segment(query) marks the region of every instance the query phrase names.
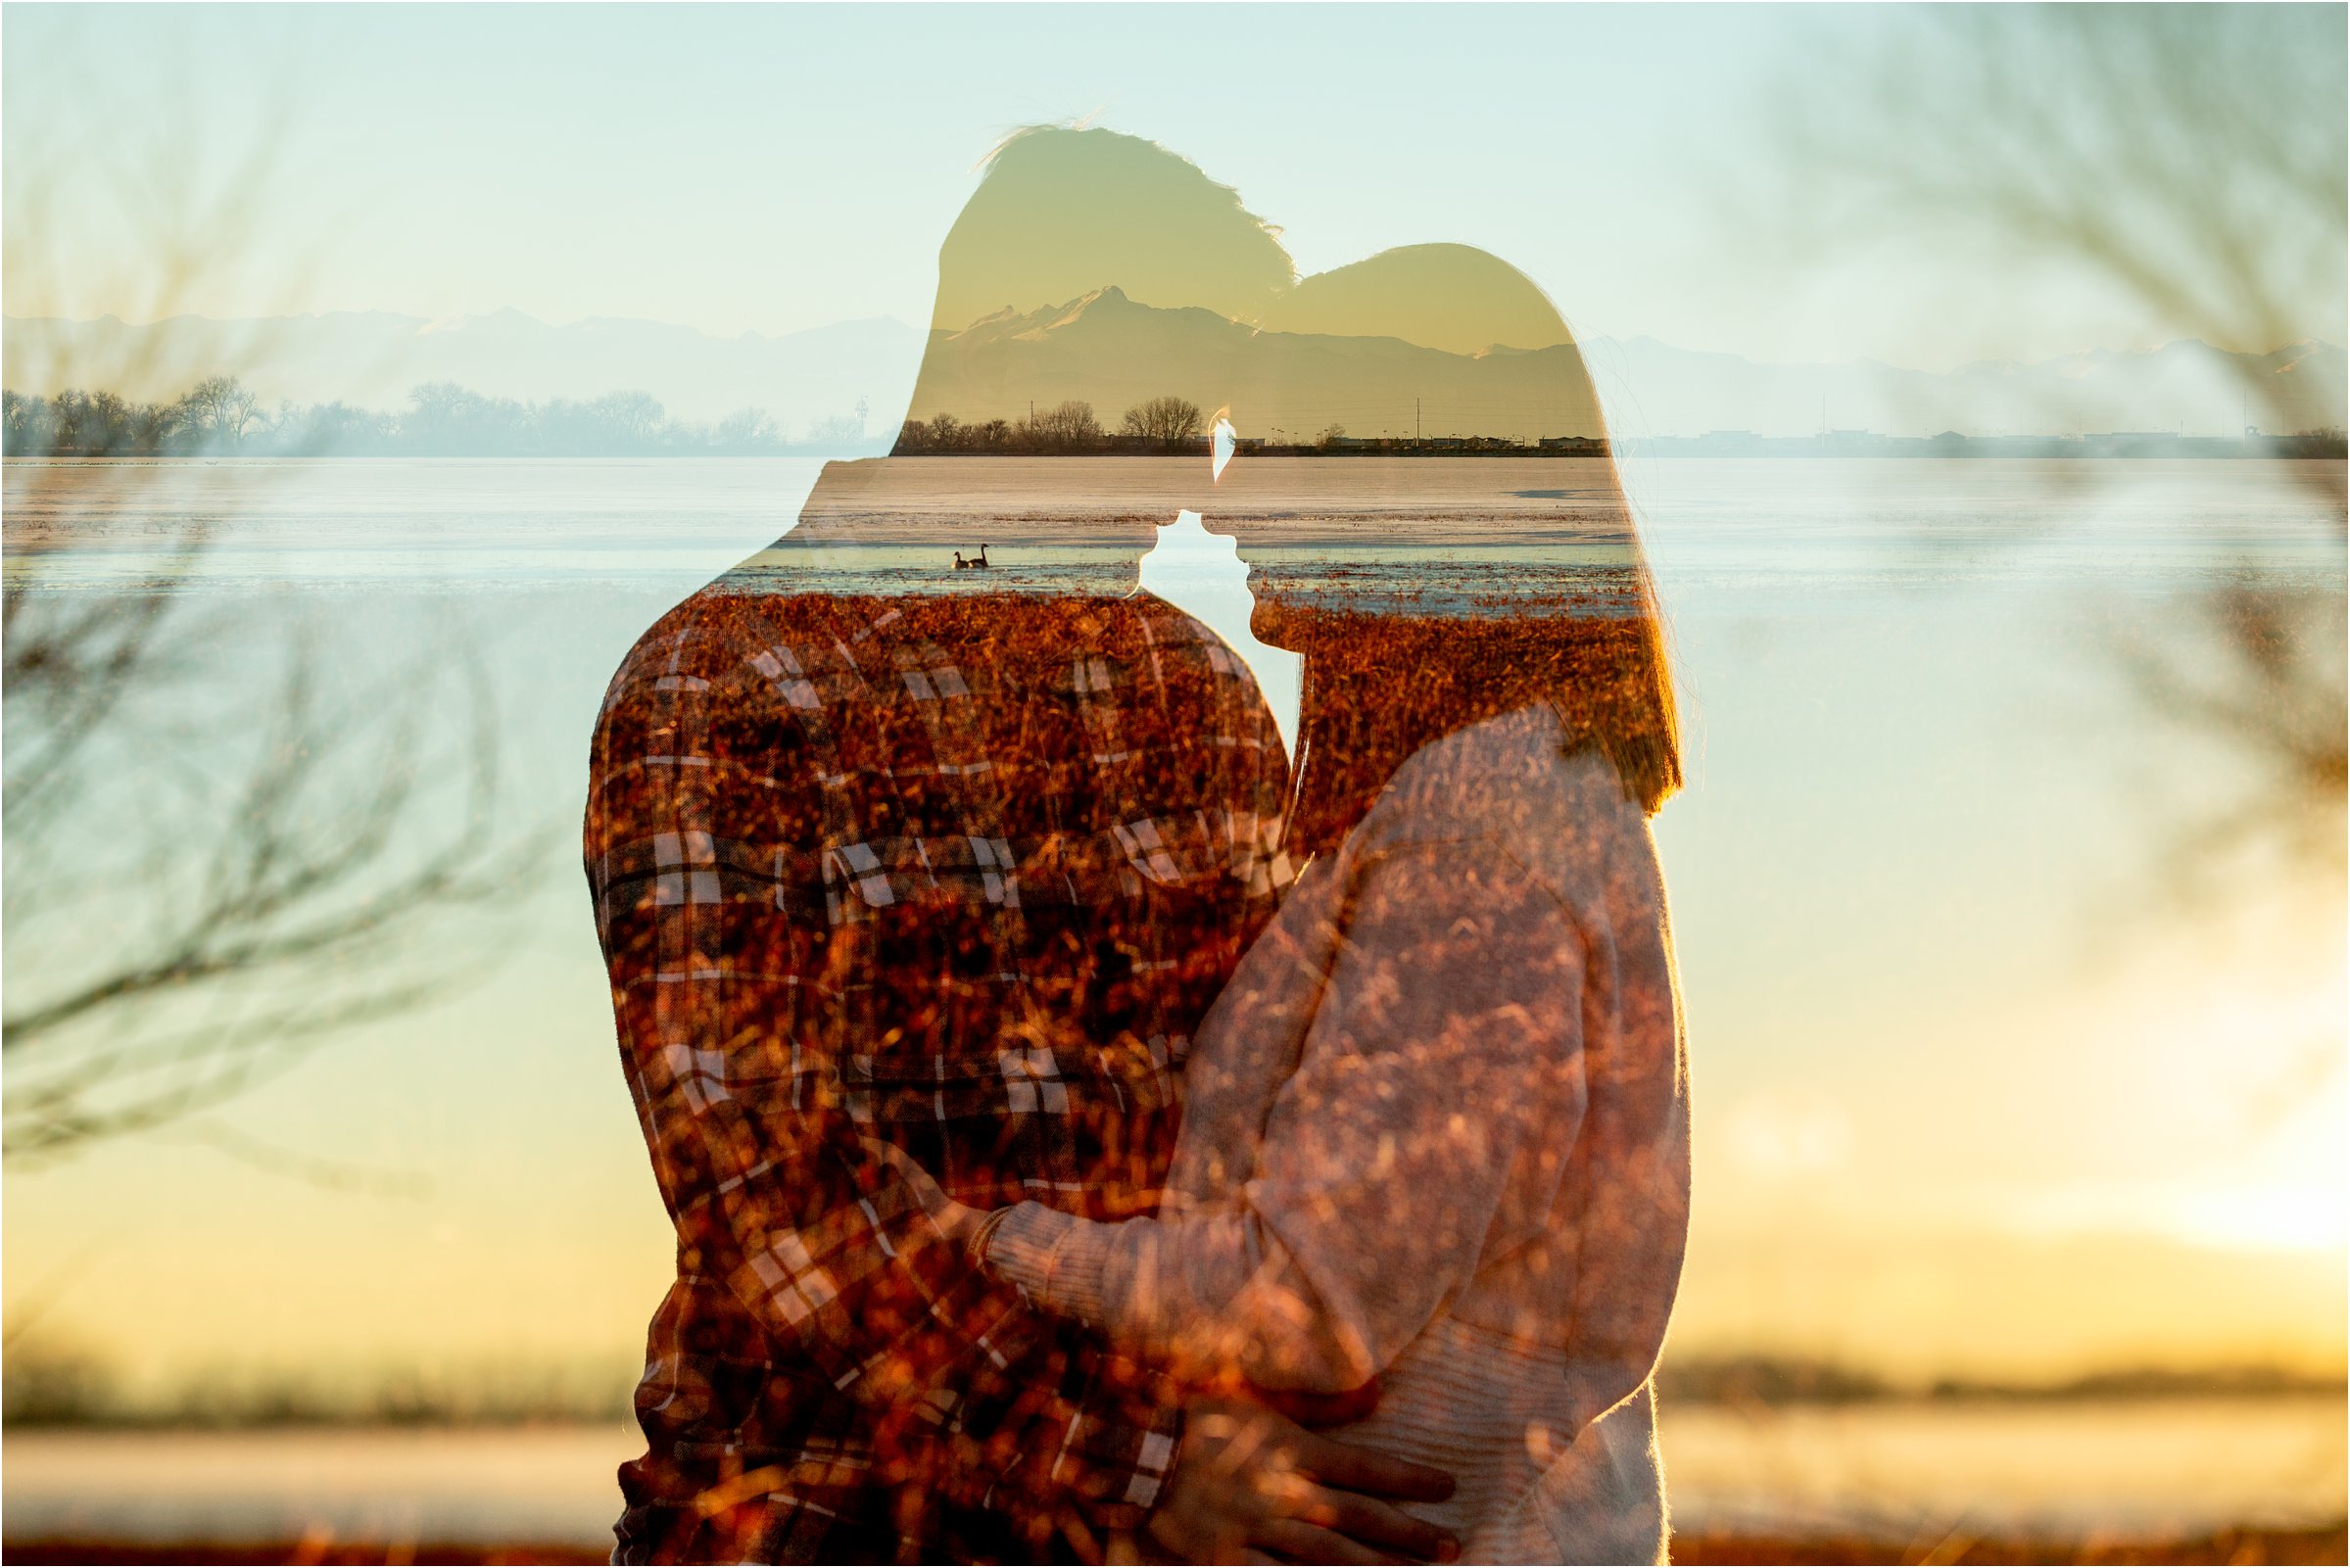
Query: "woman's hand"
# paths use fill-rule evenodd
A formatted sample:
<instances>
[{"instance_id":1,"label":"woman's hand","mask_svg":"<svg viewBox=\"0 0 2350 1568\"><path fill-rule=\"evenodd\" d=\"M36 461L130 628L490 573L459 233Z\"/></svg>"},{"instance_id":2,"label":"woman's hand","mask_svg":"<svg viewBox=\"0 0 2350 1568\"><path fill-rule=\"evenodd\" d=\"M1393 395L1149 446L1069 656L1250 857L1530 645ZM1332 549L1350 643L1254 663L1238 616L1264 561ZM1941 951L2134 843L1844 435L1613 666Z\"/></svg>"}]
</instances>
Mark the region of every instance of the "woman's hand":
<instances>
[{"instance_id":1,"label":"woman's hand","mask_svg":"<svg viewBox=\"0 0 2350 1568\"><path fill-rule=\"evenodd\" d=\"M1440 1501L1453 1494L1453 1478L1439 1471L1316 1435L1271 1409L1240 1401L1204 1401L1189 1405L1175 1467L1144 1529L1161 1547L1189 1562L1262 1562L1275 1560L1348 1564L1454 1560L1459 1544L1441 1529L1403 1512L1387 1499Z\"/></svg>"},{"instance_id":2,"label":"woman's hand","mask_svg":"<svg viewBox=\"0 0 2350 1568\"><path fill-rule=\"evenodd\" d=\"M989 1212L966 1206L949 1197L925 1168L904 1149L883 1140L868 1137L861 1140L867 1150L887 1162L909 1186L932 1220L957 1247L967 1247Z\"/></svg>"}]
</instances>

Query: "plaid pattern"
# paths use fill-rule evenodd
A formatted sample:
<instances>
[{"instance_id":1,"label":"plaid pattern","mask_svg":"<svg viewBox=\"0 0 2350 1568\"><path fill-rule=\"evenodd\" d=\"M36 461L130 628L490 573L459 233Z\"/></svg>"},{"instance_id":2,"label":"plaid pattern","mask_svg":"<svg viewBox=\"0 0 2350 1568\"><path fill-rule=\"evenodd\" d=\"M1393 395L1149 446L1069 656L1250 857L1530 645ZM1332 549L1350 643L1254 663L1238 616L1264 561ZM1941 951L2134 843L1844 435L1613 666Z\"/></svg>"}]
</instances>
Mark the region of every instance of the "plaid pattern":
<instances>
[{"instance_id":1,"label":"plaid pattern","mask_svg":"<svg viewBox=\"0 0 2350 1568\"><path fill-rule=\"evenodd\" d=\"M1202 626L1153 598L791 596L729 592L720 584L670 614L641 641L611 684L596 736L584 848L629 1082L678 1238L678 1277L653 1321L636 1405L649 1450L624 1469L623 1560L984 1559L1048 1555L1064 1520L1094 1530L1138 1524L1173 1460L1179 1415L1155 1378L965 1263L864 1137L898 1143L960 1201L988 1208L1030 1197L1100 1220L1153 1211L1176 1132L1178 1070L1190 1034L1289 879L1278 845L1285 769L1275 729L1244 667Z\"/></svg>"}]
</instances>

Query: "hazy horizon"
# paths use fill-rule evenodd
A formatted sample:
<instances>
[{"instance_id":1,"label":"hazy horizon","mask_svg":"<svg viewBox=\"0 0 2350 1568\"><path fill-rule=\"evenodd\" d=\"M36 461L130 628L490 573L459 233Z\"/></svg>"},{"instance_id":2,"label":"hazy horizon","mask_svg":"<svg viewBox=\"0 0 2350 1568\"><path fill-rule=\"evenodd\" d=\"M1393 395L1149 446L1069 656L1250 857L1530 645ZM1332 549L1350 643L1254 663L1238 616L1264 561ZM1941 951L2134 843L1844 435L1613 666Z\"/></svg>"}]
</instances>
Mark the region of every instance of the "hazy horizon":
<instances>
[{"instance_id":1,"label":"hazy horizon","mask_svg":"<svg viewBox=\"0 0 2350 1568\"><path fill-rule=\"evenodd\" d=\"M10 316L4 383L31 396L105 389L145 401L166 401L207 374L238 374L269 408L280 402L389 410L406 405L418 383L450 381L487 397L575 400L627 391L654 395L674 416L710 421L753 407L774 417L784 440L842 447L888 442L900 418L1018 416L1025 401L1089 400L1114 422L1123 393L1182 392L1209 407L1227 401L1219 377L1182 371L1177 344L1153 356L1168 367L1135 387L1107 390L1093 383L1004 392L995 369L966 396L951 381L918 389L915 368L928 349L948 358L989 324L985 317L959 333L924 332L894 318L844 320L779 337L717 338L675 322L604 317L557 325L514 309L439 321L389 310L222 320L188 311L152 323ZM2345 353L2324 340L2281 346L2252 361L2183 338L2151 352L2094 349L2026 364L1996 360L1931 374L1873 361L1764 363L1645 337L1581 339L1611 430L1620 441L1736 429L1788 437L1835 427L1921 437L1950 428L1977 435L2172 429L2194 435L2236 434L2245 424L2282 418L2278 429L2337 428L2344 422ZM1418 413L1416 395L1440 390L1413 365L1435 358L1472 370L1507 369L1507 362L1414 348L1389 371L1386 395L1354 372L1350 398L1389 404L1389 423L1356 417L1352 433L1371 436ZM2310 384L2286 406L2247 417L2241 403L2246 376ZM1456 416L1435 397L1427 434L1508 436L1482 415ZM1045 338L1067 333L1080 299L1029 312L1031 320L1062 311ZM1243 435L1292 441L1319 426L1277 434L1278 413ZM1176 319L1185 312L1140 308L1147 317ZM1280 338L1306 344L1332 334Z\"/></svg>"},{"instance_id":2,"label":"hazy horizon","mask_svg":"<svg viewBox=\"0 0 2350 1568\"><path fill-rule=\"evenodd\" d=\"M29 324L52 322L89 326L111 321L133 327L161 325L178 319L194 319L221 325L323 319L336 316L392 318L430 331L511 318L555 330L611 324L683 329L708 341L755 340L777 342L819 336L852 328L880 325L928 336L964 330L934 326L926 329L891 314L831 318L773 332L747 328L733 334L716 333L677 319L586 313L567 317L540 315L511 303L481 310L435 316L390 305L302 310L253 316L224 316L191 309L130 316L114 310L84 315L41 315L7 312L0 320ZM1756 365L1837 368L1866 364L1922 374L1950 374L1983 366L2035 366L2083 356L2143 355L2182 346L2218 349L2205 339L2189 335L2139 343L2094 342L2043 350L2032 357L2009 356L1929 366L1862 354L1840 358L1793 356L1768 358L1672 341L1652 332L1578 336L1577 343L1655 343L1687 353L1722 356ZM2342 349L2346 344L2312 335L2278 341L2259 350L2225 350L2219 352L2263 355L2305 345ZM1074 302L1037 301L1029 309L1041 309ZM966 323L966 328L986 319L984 313Z\"/></svg>"}]
</instances>

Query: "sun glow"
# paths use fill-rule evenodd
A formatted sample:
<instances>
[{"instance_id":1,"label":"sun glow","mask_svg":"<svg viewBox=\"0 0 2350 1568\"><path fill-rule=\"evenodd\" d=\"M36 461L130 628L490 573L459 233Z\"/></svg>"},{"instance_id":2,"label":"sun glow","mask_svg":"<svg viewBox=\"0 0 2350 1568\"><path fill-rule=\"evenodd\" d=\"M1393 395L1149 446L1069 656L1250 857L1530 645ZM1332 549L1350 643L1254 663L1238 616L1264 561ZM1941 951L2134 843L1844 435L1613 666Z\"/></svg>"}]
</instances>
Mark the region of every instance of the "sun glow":
<instances>
[{"instance_id":1,"label":"sun glow","mask_svg":"<svg viewBox=\"0 0 2350 1568\"><path fill-rule=\"evenodd\" d=\"M2350 1239L2350 1203L2338 1178L2319 1184L2284 1183L2208 1188L2182 1197L2175 1208L2177 1230L2183 1238L2212 1246L2308 1251L2343 1248Z\"/></svg>"}]
</instances>

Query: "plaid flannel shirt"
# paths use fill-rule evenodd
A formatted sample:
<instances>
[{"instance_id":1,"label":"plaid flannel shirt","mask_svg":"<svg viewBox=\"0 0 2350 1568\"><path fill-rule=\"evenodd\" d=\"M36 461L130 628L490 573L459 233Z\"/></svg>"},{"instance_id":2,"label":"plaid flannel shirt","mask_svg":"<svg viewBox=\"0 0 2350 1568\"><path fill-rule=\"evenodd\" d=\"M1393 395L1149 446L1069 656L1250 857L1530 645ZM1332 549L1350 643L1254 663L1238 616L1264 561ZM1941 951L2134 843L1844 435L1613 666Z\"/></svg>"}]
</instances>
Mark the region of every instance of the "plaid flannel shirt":
<instances>
[{"instance_id":1,"label":"plaid flannel shirt","mask_svg":"<svg viewBox=\"0 0 2350 1568\"><path fill-rule=\"evenodd\" d=\"M749 593L720 583L668 615L639 641L610 686L595 738L584 846L628 1080L677 1235L677 1278L652 1322L636 1404L648 1451L622 1469L621 1560L1019 1559L1050 1554L1063 1520L1096 1531L1139 1524L1173 1460L1180 1413L1160 1381L968 1264L866 1138L896 1142L962 1202L988 1208L1031 1197L1101 1220L1153 1211L1172 1151L1187 1038L1289 879L1277 842L1286 768L1270 715L1244 666L1210 631L1157 599L970 594L892 598Z\"/></svg>"}]
</instances>

